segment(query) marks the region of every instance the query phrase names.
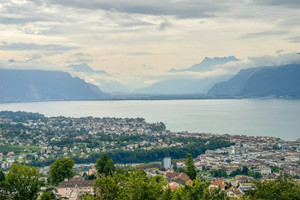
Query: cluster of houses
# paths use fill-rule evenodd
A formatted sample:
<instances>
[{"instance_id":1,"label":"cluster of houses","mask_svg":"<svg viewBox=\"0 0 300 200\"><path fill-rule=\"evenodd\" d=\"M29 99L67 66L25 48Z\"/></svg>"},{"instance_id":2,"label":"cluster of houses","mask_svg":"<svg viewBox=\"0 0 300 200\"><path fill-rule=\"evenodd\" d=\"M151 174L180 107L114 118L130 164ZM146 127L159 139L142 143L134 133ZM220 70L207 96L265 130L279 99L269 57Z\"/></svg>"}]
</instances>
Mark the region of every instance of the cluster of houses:
<instances>
[{"instance_id":1,"label":"cluster of houses","mask_svg":"<svg viewBox=\"0 0 300 200\"><path fill-rule=\"evenodd\" d=\"M73 200L78 200L82 194L94 194L93 185L93 180L86 180L80 176L75 176L69 180L65 180L61 183L59 185L57 189L57 195L66 199ZM248 181L253 181L253 179L249 179L245 176L236 176L236 178L231 180L219 179L212 180L208 188L210 190L218 188L226 193L230 197L240 198L246 191L254 189L251 182ZM169 188L173 191L180 187L181 187L187 184L192 185L195 183L183 172L179 173L180 172L175 172L171 169L165 171L159 171L159 174L163 175L167 179L169 183L165 188ZM150 170L146 170L147 176L155 176L158 175ZM87 172L90 174L96 173L96 169L92 168Z\"/></svg>"}]
</instances>

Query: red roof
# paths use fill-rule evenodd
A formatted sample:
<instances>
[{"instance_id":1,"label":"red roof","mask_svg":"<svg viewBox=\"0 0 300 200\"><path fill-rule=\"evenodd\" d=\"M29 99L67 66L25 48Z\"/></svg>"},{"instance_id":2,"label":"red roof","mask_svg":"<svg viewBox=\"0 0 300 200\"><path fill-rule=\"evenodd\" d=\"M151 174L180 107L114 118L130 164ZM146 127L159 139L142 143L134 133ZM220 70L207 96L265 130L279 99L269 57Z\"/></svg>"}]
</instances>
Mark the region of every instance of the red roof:
<instances>
[{"instance_id":1,"label":"red roof","mask_svg":"<svg viewBox=\"0 0 300 200\"><path fill-rule=\"evenodd\" d=\"M223 179L217 179L211 183L211 185L219 187L222 189L225 189L226 184L224 183Z\"/></svg>"}]
</instances>

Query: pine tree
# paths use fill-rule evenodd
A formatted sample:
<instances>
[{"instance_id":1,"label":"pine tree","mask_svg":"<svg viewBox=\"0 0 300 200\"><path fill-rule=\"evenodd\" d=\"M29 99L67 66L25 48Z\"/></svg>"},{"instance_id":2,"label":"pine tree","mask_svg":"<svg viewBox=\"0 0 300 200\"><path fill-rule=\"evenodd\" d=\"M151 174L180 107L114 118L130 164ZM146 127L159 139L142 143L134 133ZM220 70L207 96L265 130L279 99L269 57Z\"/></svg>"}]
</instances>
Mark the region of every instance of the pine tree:
<instances>
[{"instance_id":1,"label":"pine tree","mask_svg":"<svg viewBox=\"0 0 300 200\"><path fill-rule=\"evenodd\" d=\"M196 174L197 174L195 165L194 164L193 157L192 159L192 154L188 153L187 156L188 157L186 163L185 173L189 176L191 180L195 180L196 178Z\"/></svg>"}]
</instances>

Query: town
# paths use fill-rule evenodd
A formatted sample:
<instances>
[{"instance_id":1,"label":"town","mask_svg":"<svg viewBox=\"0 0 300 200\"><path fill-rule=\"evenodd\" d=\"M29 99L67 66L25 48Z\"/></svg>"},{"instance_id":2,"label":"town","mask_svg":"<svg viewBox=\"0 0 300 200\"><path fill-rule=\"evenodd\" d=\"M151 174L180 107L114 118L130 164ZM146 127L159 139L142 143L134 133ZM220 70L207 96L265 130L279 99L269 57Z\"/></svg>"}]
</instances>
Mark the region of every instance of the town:
<instances>
[{"instance_id":1,"label":"town","mask_svg":"<svg viewBox=\"0 0 300 200\"><path fill-rule=\"evenodd\" d=\"M59 196L70 197L71 193L76 193L76 199L82 192L74 188L82 185L88 193L93 193L92 180L86 180L86 177L97 177L95 162L103 153L108 153L112 158L116 167L127 169L132 167L144 170L149 178L160 174L168 180L169 187L173 190L186 184L193 184L192 180L185 174L186 164L186 154L191 153L198 177L211 183L208 188L219 188L225 192L228 197L240 198L245 192L253 189L253 182L260 179L273 180L282 175L286 175L295 179L300 179L300 140L294 141L286 141L273 137L234 135L219 135L207 133L172 132L167 130L163 122L147 123L143 118L104 118L84 117L80 118L62 117L46 117L38 113L12 112L0 112L0 160L2 170L7 173L14 162L39 167L39 171L46 182L49 175L50 165L58 159L69 157L76 161L73 169L78 175L69 180L65 180L58 187ZM159 151L161 155L157 157Z\"/></svg>"}]
</instances>

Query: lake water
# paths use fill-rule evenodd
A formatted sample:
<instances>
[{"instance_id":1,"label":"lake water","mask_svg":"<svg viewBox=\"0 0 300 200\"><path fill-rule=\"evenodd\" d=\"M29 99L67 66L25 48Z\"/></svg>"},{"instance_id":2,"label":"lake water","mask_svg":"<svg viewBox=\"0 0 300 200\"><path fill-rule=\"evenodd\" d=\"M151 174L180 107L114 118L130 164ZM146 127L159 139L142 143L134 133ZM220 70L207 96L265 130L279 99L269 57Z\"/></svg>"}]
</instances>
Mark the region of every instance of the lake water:
<instances>
[{"instance_id":1,"label":"lake water","mask_svg":"<svg viewBox=\"0 0 300 200\"><path fill-rule=\"evenodd\" d=\"M271 100L243 99L241 100L177 100L155 101L77 101L63 102L65 101L49 102L19 103L5 104L0 104L0 110L36 112L42 113L46 116L56 116L83 117L87 116L102 117L141 117L145 118L147 122L164 122L169 130L174 131L180 131L199 132L223 134L225 133L234 134L242 134L256 136L275 136L287 140L295 140L300 138L300 100Z\"/></svg>"}]
</instances>

